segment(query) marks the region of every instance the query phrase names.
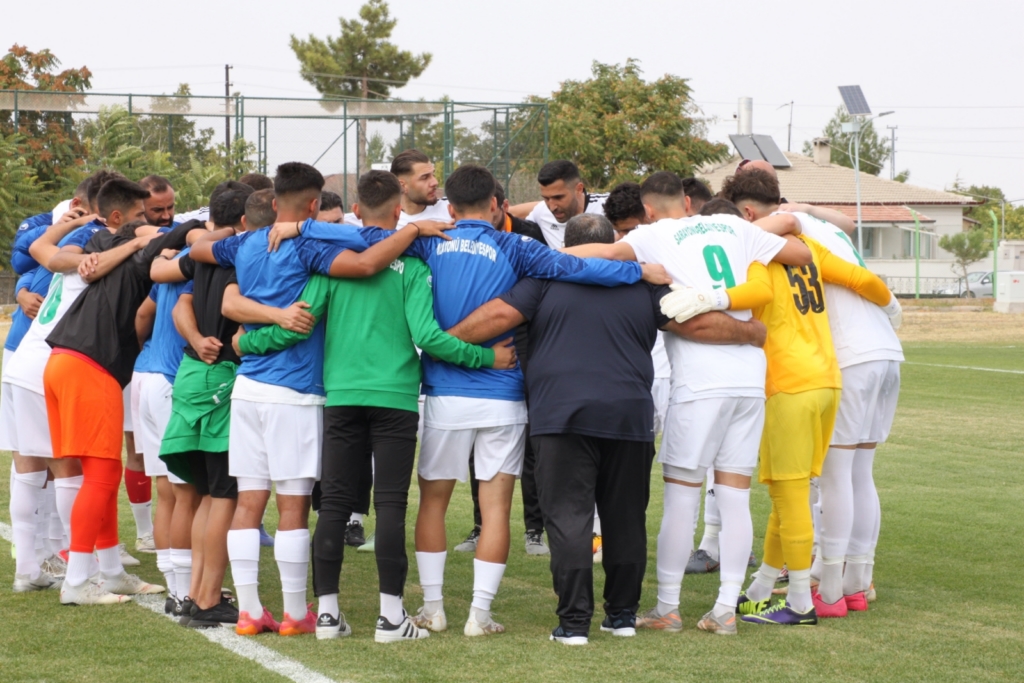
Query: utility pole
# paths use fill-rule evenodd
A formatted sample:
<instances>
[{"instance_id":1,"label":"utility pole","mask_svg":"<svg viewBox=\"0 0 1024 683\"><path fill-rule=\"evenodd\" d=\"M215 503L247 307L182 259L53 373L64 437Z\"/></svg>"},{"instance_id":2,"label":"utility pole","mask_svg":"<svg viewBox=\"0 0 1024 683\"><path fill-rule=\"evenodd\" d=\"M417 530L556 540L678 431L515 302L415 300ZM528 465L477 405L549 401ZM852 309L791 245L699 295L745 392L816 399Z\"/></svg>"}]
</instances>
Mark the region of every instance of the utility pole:
<instances>
[{"instance_id":1,"label":"utility pole","mask_svg":"<svg viewBox=\"0 0 1024 683\"><path fill-rule=\"evenodd\" d=\"M777 108L778 109L785 107L790 107L790 117L788 126L787 145L787 151L791 152L792 127L793 123L793 114L794 100L789 103L784 104Z\"/></svg>"},{"instance_id":2,"label":"utility pole","mask_svg":"<svg viewBox=\"0 0 1024 683\"><path fill-rule=\"evenodd\" d=\"M231 138L231 134L230 95L231 97L230 89L233 85L230 81L230 71L233 67L231 65L225 64L225 144L227 157L230 157Z\"/></svg>"},{"instance_id":3,"label":"utility pole","mask_svg":"<svg viewBox=\"0 0 1024 683\"><path fill-rule=\"evenodd\" d=\"M891 147L890 162L891 180L895 180L896 175L895 154L896 131L899 126L886 126L891 132Z\"/></svg>"}]
</instances>

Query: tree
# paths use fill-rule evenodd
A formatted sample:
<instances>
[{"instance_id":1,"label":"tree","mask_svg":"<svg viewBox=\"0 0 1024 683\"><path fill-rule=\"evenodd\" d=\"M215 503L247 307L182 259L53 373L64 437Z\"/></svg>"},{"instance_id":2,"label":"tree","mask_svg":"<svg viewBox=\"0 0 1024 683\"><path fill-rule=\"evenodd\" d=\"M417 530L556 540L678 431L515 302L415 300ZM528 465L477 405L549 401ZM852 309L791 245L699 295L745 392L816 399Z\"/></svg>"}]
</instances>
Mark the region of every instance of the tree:
<instances>
[{"instance_id":1,"label":"tree","mask_svg":"<svg viewBox=\"0 0 1024 683\"><path fill-rule=\"evenodd\" d=\"M305 41L291 35L290 46L301 64L300 75L323 95L334 97L359 97L363 99L388 99L393 89L404 87L410 79L420 76L432 59L431 53L414 54L400 49L388 40L398 21L390 16L387 3L383 0L369 0L359 10L360 20L339 19L341 32L337 38L328 37L325 41L312 35ZM367 140L365 121L358 121L358 168L366 168Z\"/></svg>"},{"instance_id":2,"label":"tree","mask_svg":"<svg viewBox=\"0 0 1024 683\"><path fill-rule=\"evenodd\" d=\"M18 134L17 143L19 152L31 166L41 187L49 191L66 191L77 182L77 169L82 163L84 152L81 141L77 135L69 112L49 112L19 111L17 123L11 111L0 112L0 135ZM26 47L15 44L0 60L0 89L48 91L75 93L85 92L91 85L91 73L87 67L57 71L61 61L48 50L33 52Z\"/></svg>"},{"instance_id":3,"label":"tree","mask_svg":"<svg viewBox=\"0 0 1024 683\"><path fill-rule=\"evenodd\" d=\"M184 83L179 85L173 97L158 96L153 98L153 105L176 113L172 115L148 115L138 117L139 145L142 149L163 151L169 154L172 162L181 171L189 170L192 157L205 158L214 150L212 143L216 131L212 128L197 129L197 122L187 117L191 107L187 98L192 95L188 84Z\"/></svg>"},{"instance_id":4,"label":"tree","mask_svg":"<svg viewBox=\"0 0 1024 683\"><path fill-rule=\"evenodd\" d=\"M967 295L971 296L967 270L970 265L984 259L989 255L991 244L984 230L969 230L949 235L943 235L939 241L939 247L953 254L954 258L954 264L952 268L954 272L960 271L964 279Z\"/></svg>"},{"instance_id":5,"label":"tree","mask_svg":"<svg viewBox=\"0 0 1024 683\"><path fill-rule=\"evenodd\" d=\"M878 176L882 170L885 162L889 159L891 150L887 141L878 135L873 122L869 120L861 127L859 157L861 171ZM831 143L831 163L851 168L855 167L851 156L853 133L842 132L842 124L854 120L841 105L821 133ZM803 154L810 156L814 153L810 142L805 141L803 145ZM898 182L905 182L910 172L906 170L899 174Z\"/></svg>"},{"instance_id":6,"label":"tree","mask_svg":"<svg viewBox=\"0 0 1024 683\"><path fill-rule=\"evenodd\" d=\"M590 188L607 188L621 181L635 181L655 171L665 170L689 177L700 165L726 158L727 146L707 141L705 127L693 102L688 80L668 74L652 82L644 82L638 60L628 59L624 66L593 62L591 79L584 81L565 81L550 99L550 157L574 160Z\"/></svg>"},{"instance_id":7,"label":"tree","mask_svg":"<svg viewBox=\"0 0 1024 683\"><path fill-rule=\"evenodd\" d=\"M21 153L24 148L24 140L14 134L0 134L0 262L4 268L8 266L13 238L20 223L25 217L53 208L52 195L39 188L33 167Z\"/></svg>"}]
</instances>

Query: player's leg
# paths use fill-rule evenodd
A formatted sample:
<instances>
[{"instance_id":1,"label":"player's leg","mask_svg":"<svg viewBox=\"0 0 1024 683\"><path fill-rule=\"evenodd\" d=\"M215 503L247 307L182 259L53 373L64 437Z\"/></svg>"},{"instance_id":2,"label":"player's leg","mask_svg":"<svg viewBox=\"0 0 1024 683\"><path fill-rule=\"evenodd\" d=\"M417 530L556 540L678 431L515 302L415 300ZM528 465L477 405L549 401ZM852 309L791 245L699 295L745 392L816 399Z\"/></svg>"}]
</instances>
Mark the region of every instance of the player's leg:
<instances>
[{"instance_id":1,"label":"player's leg","mask_svg":"<svg viewBox=\"0 0 1024 683\"><path fill-rule=\"evenodd\" d=\"M260 410L263 404L233 398L230 403L229 474L237 480L238 495L237 504L227 536L227 548L239 611L236 632L240 635L254 635L267 631L277 631L279 627L269 610L264 609L259 597L258 576L260 553L260 536L259 529L271 490L270 472Z\"/></svg>"},{"instance_id":2,"label":"player's leg","mask_svg":"<svg viewBox=\"0 0 1024 683\"><path fill-rule=\"evenodd\" d=\"M474 587L470 614L464 629L465 635L476 636L503 632L505 627L492 620L490 609L505 571L510 544L510 514L516 479L521 475L525 451L526 424L516 424L478 430L473 449L476 462L476 475L480 478L481 534L474 560Z\"/></svg>"},{"instance_id":3,"label":"player's leg","mask_svg":"<svg viewBox=\"0 0 1024 683\"><path fill-rule=\"evenodd\" d=\"M719 541L722 525L715 493L715 487L714 470L709 468L706 481L703 519L704 525L703 534L699 545L692 555L685 572L690 574L709 573L718 570L720 563L719 558L720 554Z\"/></svg>"},{"instance_id":4,"label":"player's leg","mask_svg":"<svg viewBox=\"0 0 1024 683\"><path fill-rule=\"evenodd\" d=\"M476 477L475 472L475 464L472 452L469 459L469 478L473 507L474 527L463 541L455 546L453 550L457 552L475 552L479 540L481 523L481 517L479 499L479 481Z\"/></svg>"},{"instance_id":5,"label":"player's leg","mask_svg":"<svg viewBox=\"0 0 1024 683\"><path fill-rule=\"evenodd\" d=\"M348 522L345 532L345 544L357 548L367 543L364 524L365 518L368 515L371 503L373 483L373 450L368 446L367 456L362 461L362 465L359 475L359 496Z\"/></svg>"},{"instance_id":6,"label":"player's leg","mask_svg":"<svg viewBox=\"0 0 1024 683\"><path fill-rule=\"evenodd\" d=\"M175 502L169 529L170 533L170 558L175 575L176 595L175 607L173 614L177 617L188 616L192 603L189 593L192 583L193 556L192 551L192 530L193 520L202 499L193 485L185 482L169 473L168 478L171 484Z\"/></svg>"},{"instance_id":7,"label":"player's leg","mask_svg":"<svg viewBox=\"0 0 1024 683\"><path fill-rule=\"evenodd\" d=\"M23 456L16 452L12 452L13 457L9 512L11 520L13 543L16 551L15 574L13 589L16 593L45 589L59 586L59 581L48 574L44 575L35 548L37 521L36 513L47 478L47 464L44 458Z\"/></svg>"},{"instance_id":8,"label":"player's leg","mask_svg":"<svg viewBox=\"0 0 1024 683\"><path fill-rule=\"evenodd\" d=\"M424 426L422 430L421 445L418 464L418 479L420 498L415 531L416 558L420 584L423 590L424 605L412 619L417 627L443 631L447 624L443 601L443 588L447 543L445 527L445 517L456 481L466 481L468 474L468 462L475 438L475 430L447 430Z\"/></svg>"},{"instance_id":9,"label":"player's leg","mask_svg":"<svg viewBox=\"0 0 1024 683\"><path fill-rule=\"evenodd\" d=\"M531 436L537 457L536 472L540 505L546 526L551 554L551 569L554 589L558 597L557 614L560 622L550 639L567 644L586 644L593 613L593 561L590 537L593 526L592 510L595 504L599 461L599 453L592 440L577 434Z\"/></svg>"},{"instance_id":10,"label":"player's leg","mask_svg":"<svg viewBox=\"0 0 1024 683\"><path fill-rule=\"evenodd\" d=\"M595 439L599 448L599 459L595 495L597 506L603 517L603 535L604 547L603 566L606 576L603 596L606 615L600 629L616 636L635 636L635 624L647 562L646 510L650 494L650 474L654 453L654 442Z\"/></svg>"},{"instance_id":11,"label":"player's leg","mask_svg":"<svg viewBox=\"0 0 1024 683\"><path fill-rule=\"evenodd\" d=\"M549 548L544 542L543 534L544 530L543 520L538 497L535 471L536 463L536 456L529 438L529 427L527 424L523 468L520 484L523 506L525 533L525 548L528 555L549 555Z\"/></svg>"},{"instance_id":12,"label":"player's leg","mask_svg":"<svg viewBox=\"0 0 1024 683\"><path fill-rule=\"evenodd\" d=\"M152 473L148 472L145 460L145 446L140 425L141 419L140 406L143 384L147 378L159 377L162 384L167 384L166 379L154 373L133 373L132 382L124 391L124 396L127 401L125 427L125 444L127 456L125 472L125 484L137 530L136 550L149 553L155 552L152 501ZM170 408L170 392L168 387L167 396L167 412Z\"/></svg>"},{"instance_id":13,"label":"player's leg","mask_svg":"<svg viewBox=\"0 0 1024 683\"><path fill-rule=\"evenodd\" d=\"M205 479L204 490L209 491L210 501L203 541L203 557L201 581L194 595L195 610L188 625L196 629L221 624L237 625L239 609L222 598L222 587L228 561L227 546L227 536L235 510L238 495L237 482L228 473L228 452L217 453L195 452L189 455L191 469L196 479Z\"/></svg>"},{"instance_id":14,"label":"player's leg","mask_svg":"<svg viewBox=\"0 0 1024 683\"><path fill-rule=\"evenodd\" d=\"M375 462L373 492L376 527L375 551L379 582L380 614L375 635L376 642L390 642L416 640L428 637L427 629L417 627L406 613L402 601L408 570L405 533L409 491L414 464L418 415L414 412L387 408L369 408L373 457Z\"/></svg>"},{"instance_id":15,"label":"player's leg","mask_svg":"<svg viewBox=\"0 0 1024 683\"><path fill-rule=\"evenodd\" d=\"M314 594L318 599L316 634L318 639L328 639L349 635L351 631L339 606L339 581L352 511L361 496L361 474L371 455L369 435L369 422L365 407L333 406L324 408L324 425L320 488L320 509L312 541Z\"/></svg>"}]
</instances>

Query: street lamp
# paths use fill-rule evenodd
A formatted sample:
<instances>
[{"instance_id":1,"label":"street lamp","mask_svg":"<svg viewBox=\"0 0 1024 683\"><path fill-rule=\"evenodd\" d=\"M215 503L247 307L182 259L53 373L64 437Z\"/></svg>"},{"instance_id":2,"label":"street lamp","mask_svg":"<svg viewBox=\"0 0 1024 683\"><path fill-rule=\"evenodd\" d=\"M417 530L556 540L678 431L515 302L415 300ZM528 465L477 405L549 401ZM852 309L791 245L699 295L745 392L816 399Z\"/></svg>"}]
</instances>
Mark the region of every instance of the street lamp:
<instances>
[{"instance_id":1,"label":"street lamp","mask_svg":"<svg viewBox=\"0 0 1024 683\"><path fill-rule=\"evenodd\" d=\"M860 86L838 86L846 109L852 120L841 125L842 132L854 134L852 139L855 176L857 222L857 245L858 251L863 257L863 238L859 159L860 135L864 125L875 119L895 113L894 111L886 111L874 117L870 117L871 111L862 92Z\"/></svg>"}]
</instances>

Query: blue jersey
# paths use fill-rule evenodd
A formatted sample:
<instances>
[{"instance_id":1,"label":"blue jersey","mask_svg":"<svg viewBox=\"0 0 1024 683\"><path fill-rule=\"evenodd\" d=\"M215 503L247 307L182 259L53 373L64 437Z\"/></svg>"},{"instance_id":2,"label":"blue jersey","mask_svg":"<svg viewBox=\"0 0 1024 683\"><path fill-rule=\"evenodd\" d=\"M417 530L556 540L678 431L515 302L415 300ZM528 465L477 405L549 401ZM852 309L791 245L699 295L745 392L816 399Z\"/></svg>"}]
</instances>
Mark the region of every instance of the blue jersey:
<instances>
[{"instance_id":1,"label":"blue jersey","mask_svg":"<svg viewBox=\"0 0 1024 683\"><path fill-rule=\"evenodd\" d=\"M134 368L134 372L139 373L153 373L158 372L154 358L153 347L153 339L155 332L155 320L154 322L154 328L150 335L144 342L140 353L136 360ZM148 298L152 300L156 303L157 299L156 289L158 285L154 285L151 289Z\"/></svg>"},{"instance_id":2,"label":"blue jersey","mask_svg":"<svg viewBox=\"0 0 1024 683\"><path fill-rule=\"evenodd\" d=\"M156 314L152 333L149 338L152 342L153 372L158 372L164 375L168 382L173 385L186 345L184 338L179 334L174 324L172 312L187 282L156 284L149 295L156 301ZM179 258L190 250L185 249L176 257Z\"/></svg>"},{"instance_id":3,"label":"blue jersey","mask_svg":"<svg viewBox=\"0 0 1024 683\"><path fill-rule=\"evenodd\" d=\"M38 266L23 274L16 286L16 293L21 289L27 287L29 291L45 297L49 289L53 274L43 266ZM12 324L4 348L13 351L17 348L32 322L19 306L12 315ZM71 244L84 248L84 246L99 229L106 227L101 224L91 223L73 231L60 240L57 246L62 247ZM49 226L42 226L42 233Z\"/></svg>"},{"instance_id":4,"label":"blue jersey","mask_svg":"<svg viewBox=\"0 0 1024 683\"><path fill-rule=\"evenodd\" d=\"M526 236L496 231L488 222L464 219L446 234L453 239L418 238L405 253L423 259L431 269L435 316L442 330L451 328L481 305L506 292L522 278L531 277L583 284L611 286L635 283L641 279L641 269L638 263L578 258L553 250ZM423 392L435 396L447 395L519 401L524 399L523 378L520 370L510 371L465 368L423 356ZM367 228L362 231L368 243L376 243L395 233L377 228ZM304 227L303 236L318 238L329 224L313 222ZM506 333L483 345L488 346L511 335Z\"/></svg>"},{"instance_id":5,"label":"blue jersey","mask_svg":"<svg viewBox=\"0 0 1024 683\"><path fill-rule=\"evenodd\" d=\"M33 242L41 236L52 223L52 214L48 212L30 217L19 225L12 245L11 260L11 265L16 274L21 275L26 273L39 265L29 252L29 248Z\"/></svg>"},{"instance_id":6,"label":"blue jersey","mask_svg":"<svg viewBox=\"0 0 1024 683\"><path fill-rule=\"evenodd\" d=\"M213 245L213 253L220 266L235 267L240 293L260 303L283 309L298 300L311 274L328 274L334 258L346 248L362 251L369 247L355 226L332 225L331 243L301 237L283 242L278 251L268 253L268 227L218 241ZM309 338L289 348L262 356L252 355L244 356L238 373L258 382L286 387L304 394L325 395L323 383L323 353L324 331L322 322L317 324ZM257 329L260 325L247 325L245 329Z\"/></svg>"}]
</instances>

